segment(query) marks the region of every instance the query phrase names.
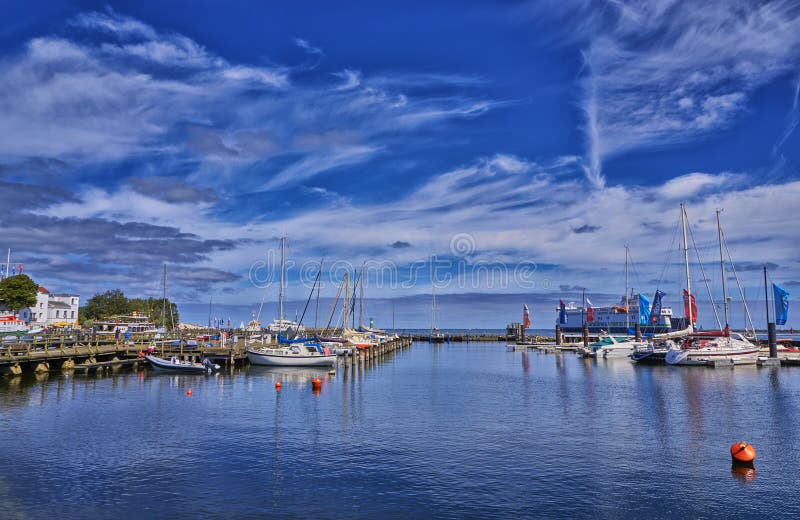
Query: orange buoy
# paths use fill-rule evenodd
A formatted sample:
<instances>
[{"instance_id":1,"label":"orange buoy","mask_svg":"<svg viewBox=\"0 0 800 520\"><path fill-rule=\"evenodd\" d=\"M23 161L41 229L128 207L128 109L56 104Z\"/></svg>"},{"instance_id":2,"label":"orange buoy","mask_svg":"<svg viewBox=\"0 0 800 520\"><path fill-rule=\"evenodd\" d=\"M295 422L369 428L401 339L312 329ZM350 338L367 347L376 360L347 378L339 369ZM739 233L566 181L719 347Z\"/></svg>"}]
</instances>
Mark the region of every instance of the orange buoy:
<instances>
[{"instance_id":1,"label":"orange buoy","mask_svg":"<svg viewBox=\"0 0 800 520\"><path fill-rule=\"evenodd\" d=\"M192 394L192 390L190 389L188 389L186 393L187 396L191 396Z\"/></svg>"},{"instance_id":2,"label":"orange buoy","mask_svg":"<svg viewBox=\"0 0 800 520\"><path fill-rule=\"evenodd\" d=\"M739 442L732 445L730 449L731 455L734 463L752 463L756 455L756 450L751 445L746 442Z\"/></svg>"},{"instance_id":3,"label":"orange buoy","mask_svg":"<svg viewBox=\"0 0 800 520\"><path fill-rule=\"evenodd\" d=\"M275 388L276 390L280 390L282 385L280 381L277 381L275 384Z\"/></svg>"},{"instance_id":4,"label":"orange buoy","mask_svg":"<svg viewBox=\"0 0 800 520\"><path fill-rule=\"evenodd\" d=\"M320 379L316 378L312 380L312 390L317 391L321 390L322 382Z\"/></svg>"}]
</instances>

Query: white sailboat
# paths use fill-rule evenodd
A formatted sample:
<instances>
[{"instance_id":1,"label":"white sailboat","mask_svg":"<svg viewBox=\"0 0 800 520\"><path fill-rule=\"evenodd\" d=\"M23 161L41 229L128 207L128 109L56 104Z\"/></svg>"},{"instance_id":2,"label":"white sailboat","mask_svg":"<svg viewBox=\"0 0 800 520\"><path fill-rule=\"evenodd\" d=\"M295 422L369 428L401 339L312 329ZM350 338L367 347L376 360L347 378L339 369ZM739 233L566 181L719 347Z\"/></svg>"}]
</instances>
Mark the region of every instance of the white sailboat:
<instances>
[{"instance_id":1,"label":"white sailboat","mask_svg":"<svg viewBox=\"0 0 800 520\"><path fill-rule=\"evenodd\" d=\"M438 325L438 321L436 301L436 288L435 283L432 283L432 314L431 329L429 339L431 343L444 343L446 339L445 335L441 332Z\"/></svg>"},{"instance_id":2,"label":"white sailboat","mask_svg":"<svg viewBox=\"0 0 800 520\"><path fill-rule=\"evenodd\" d=\"M271 366L288 366L297 367L320 366L333 366L336 361L336 354L330 354L330 350L316 343L300 341L296 343L290 343L278 348L263 347L259 348L247 348L247 354L249 362L254 365ZM284 323L283 308L284 286L285 249L286 236L281 238L281 254L279 300L279 311L280 315L278 319L280 323Z\"/></svg>"},{"instance_id":3,"label":"white sailboat","mask_svg":"<svg viewBox=\"0 0 800 520\"><path fill-rule=\"evenodd\" d=\"M687 336L680 347L668 351L665 357L666 363L672 365L706 365L710 362L728 362L732 364L754 362L759 354L759 348L748 340L743 335L736 333L731 333L729 323L729 314L726 284L725 264L722 247L722 230L720 220L720 210L716 211L720 257L720 265L722 278L723 300L725 324L724 330L692 333Z\"/></svg>"}]
</instances>

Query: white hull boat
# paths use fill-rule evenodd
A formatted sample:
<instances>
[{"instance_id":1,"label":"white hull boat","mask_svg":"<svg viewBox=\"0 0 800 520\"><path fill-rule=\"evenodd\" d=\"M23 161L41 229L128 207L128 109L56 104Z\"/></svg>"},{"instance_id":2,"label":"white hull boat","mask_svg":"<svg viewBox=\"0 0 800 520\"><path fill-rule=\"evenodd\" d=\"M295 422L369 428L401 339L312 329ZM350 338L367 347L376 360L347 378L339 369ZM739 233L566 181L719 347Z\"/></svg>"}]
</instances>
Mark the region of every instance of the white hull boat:
<instances>
[{"instance_id":1,"label":"white hull boat","mask_svg":"<svg viewBox=\"0 0 800 520\"><path fill-rule=\"evenodd\" d=\"M751 343L739 334L732 334L728 336L706 337L693 337L684 348L669 350L666 354L666 363L672 365L706 365L710 362L719 361L726 361L733 364L740 362L755 361L759 355L759 347Z\"/></svg>"},{"instance_id":2,"label":"white hull boat","mask_svg":"<svg viewBox=\"0 0 800 520\"><path fill-rule=\"evenodd\" d=\"M308 345L291 345L293 346L274 349L266 348L247 350L247 354L249 362L254 365L267 366L290 366L299 367L322 366L333 366L336 361L336 355L321 353L316 346Z\"/></svg>"}]
</instances>

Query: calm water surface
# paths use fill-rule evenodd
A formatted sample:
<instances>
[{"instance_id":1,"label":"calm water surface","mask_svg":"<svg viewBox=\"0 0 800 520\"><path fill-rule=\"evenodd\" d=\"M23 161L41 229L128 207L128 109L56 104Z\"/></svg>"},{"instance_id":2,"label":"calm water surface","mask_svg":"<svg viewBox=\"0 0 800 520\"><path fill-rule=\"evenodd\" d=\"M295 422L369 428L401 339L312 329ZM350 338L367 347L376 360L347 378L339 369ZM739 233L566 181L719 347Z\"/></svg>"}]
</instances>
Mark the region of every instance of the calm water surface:
<instances>
[{"instance_id":1,"label":"calm water surface","mask_svg":"<svg viewBox=\"0 0 800 520\"><path fill-rule=\"evenodd\" d=\"M339 369L336 376L305 370L251 368L226 375L188 377L125 372L101 377L51 375L44 379L2 379L0 387L0 518L168 518L192 516L238 518L277 516L284 518L508 518L512 517L671 518L800 517L800 368L764 369L745 367L722 369L632 366L627 360L583 361L571 355L507 352L503 344L437 345L420 344L362 372ZM755 476L732 473L728 445L746 439L758 449ZM312 394L309 380L316 376L325 380L320 395Z\"/></svg>"}]
</instances>

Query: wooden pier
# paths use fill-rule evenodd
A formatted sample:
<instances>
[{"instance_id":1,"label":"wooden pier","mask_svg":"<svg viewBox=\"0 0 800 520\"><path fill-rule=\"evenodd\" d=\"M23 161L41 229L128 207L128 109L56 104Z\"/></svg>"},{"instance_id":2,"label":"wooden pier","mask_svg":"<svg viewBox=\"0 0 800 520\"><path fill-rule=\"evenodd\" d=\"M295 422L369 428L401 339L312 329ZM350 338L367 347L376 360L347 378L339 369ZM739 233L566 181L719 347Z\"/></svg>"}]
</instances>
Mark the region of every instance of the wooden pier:
<instances>
[{"instance_id":1,"label":"wooden pier","mask_svg":"<svg viewBox=\"0 0 800 520\"><path fill-rule=\"evenodd\" d=\"M175 345L173 340L160 340L151 335L138 335L122 341L107 337L74 334L53 336L37 336L35 340L27 342L5 343L0 345L0 375L16 376L25 373L40 373L60 371L74 371L78 373L100 372L121 367L137 368L148 365L142 356L150 347L156 356L166 358L174 356L195 361L208 358L218 364L231 367L248 364L246 350L248 346L261 347L263 343L245 342L243 337L223 344L219 341L203 341L196 345L186 345L184 340ZM382 344L355 349L339 358L345 366L356 366L374 362L397 350L410 347L413 340L409 337L403 337Z\"/></svg>"}]
</instances>

